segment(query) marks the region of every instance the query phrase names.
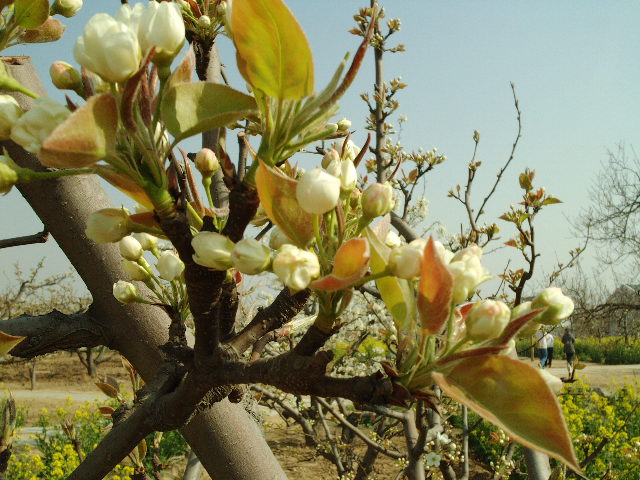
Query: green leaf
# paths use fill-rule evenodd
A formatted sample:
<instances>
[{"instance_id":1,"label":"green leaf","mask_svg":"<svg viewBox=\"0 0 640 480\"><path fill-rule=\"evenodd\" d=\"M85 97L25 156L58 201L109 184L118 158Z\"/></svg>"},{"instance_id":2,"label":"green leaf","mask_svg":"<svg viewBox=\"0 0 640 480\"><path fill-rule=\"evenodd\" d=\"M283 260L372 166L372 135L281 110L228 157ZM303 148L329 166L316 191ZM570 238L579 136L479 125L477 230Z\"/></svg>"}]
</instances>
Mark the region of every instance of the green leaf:
<instances>
[{"instance_id":1,"label":"green leaf","mask_svg":"<svg viewBox=\"0 0 640 480\"><path fill-rule=\"evenodd\" d=\"M312 219L312 215L304 211L297 202L296 193L297 181L283 174L278 170L268 166L261 159L255 178L256 186L261 204L270 220L277 226L298 246L304 248L314 236Z\"/></svg>"},{"instance_id":2,"label":"green leaf","mask_svg":"<svg viewBox=\"0 0 640 480\"><path fill-rule=\"evenodd\" d=\"M42 145L39 155L40 162L46 166L58 168L80 168L90 166L103 159L110 153L115 151L118 116L116 101L112 94L107 93L90 97L88 101L69 116L63 123L56 127Z\"/></svg>"},{"instance_id":3,"label":"green leaf","mask_svg":"<svg viewBox=\"0 0 640 480\"><path fill-rule=\"evenodd\" d=\"M581 472L564 419L556 397L536 369L518 360L502 355L484 355L457 361L452 368L432 373L432 377L445 393L457 401L468 406L481 416L502 428L518 442L528 447L536 449L563 462L576 472Z\"/></svg>"},{"instance_id":4,"label":"green leaf","mask_svg":"<svg viewBox=\"0 0 640 480\"><path fill-rule=\"evenodd\" d=\"M192 83L180 83L166 90L162 98L161 111L162 118L167 128L177 141L200 133L215 128L223 127L232 122L243 119L257 112L256 102L254 98L224 85L207 82L196 82Z\"/></svg>"},{"instance_id":5,"label":"green leaf","mask_svg":"<svg viewBox=\"0 0 640 480\"><path fill-rule=\"evenodd\" d=\"M15 0L14 5L14 16L17 24L26 29L35 29L42 25L46 21L49 16L49 0Z\"/></svg>"},{"instance_id":6,"label":"green leaf","mask_svg":"<svg viewBox=\"0 0 640 480\"><path fill-rule=\"evenodd\" d=\"M397 364L402 372L404 362L417 345L416 301L411 283L407 280L392 276L386 276L376 280L376 284L383 300L393 319L397 330L398 342ZM373 275L377 274L386 269L388 259L391 249L384 244L376 232L370 228L364 229L371 249L370 269Z\"/></svg>"},{"instance_id":7,"label":"green leaf","mask_svg":"<svg viewBox=\"0 0 640 480\"><path fill-rule=\"evenodd\" d=\"M561 200L552 196L549 196L543 200L542 205L550 205L554 204L563 203Z\"/></svg>"},{"instance_id":8,"label":"green leaf","mask_svg":"<svg viewBox=\"0 0 640 480\"><path fill-rule=\"evenodd\" d=\"M313 93L314 71L312 53L305 34L298 22L282 0L242 0L233 3L231 23L238 67L245 80L253 87L262 91L270 97L280 99L301 99Z\"/></svg>"}]
</instances>

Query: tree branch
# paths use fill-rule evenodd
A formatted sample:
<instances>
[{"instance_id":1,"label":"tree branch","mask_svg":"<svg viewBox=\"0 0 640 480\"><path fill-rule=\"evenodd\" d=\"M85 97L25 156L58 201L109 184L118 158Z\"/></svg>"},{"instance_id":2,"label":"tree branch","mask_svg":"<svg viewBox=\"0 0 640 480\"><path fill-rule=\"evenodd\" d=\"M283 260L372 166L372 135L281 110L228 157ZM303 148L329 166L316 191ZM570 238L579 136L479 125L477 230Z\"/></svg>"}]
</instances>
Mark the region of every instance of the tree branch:
<instances>
[{"instance_id":1,"label":"tree branch","mask_svg":"<svg viewBox=\"0 0 640 480\"><path fill-rule=\"evenodd\" d=\"M46 229L42 231L32 235L23 236L0 240L0 249L6 248L47 242L49 237L49 233Z\"/></svg>"}]
</instances>

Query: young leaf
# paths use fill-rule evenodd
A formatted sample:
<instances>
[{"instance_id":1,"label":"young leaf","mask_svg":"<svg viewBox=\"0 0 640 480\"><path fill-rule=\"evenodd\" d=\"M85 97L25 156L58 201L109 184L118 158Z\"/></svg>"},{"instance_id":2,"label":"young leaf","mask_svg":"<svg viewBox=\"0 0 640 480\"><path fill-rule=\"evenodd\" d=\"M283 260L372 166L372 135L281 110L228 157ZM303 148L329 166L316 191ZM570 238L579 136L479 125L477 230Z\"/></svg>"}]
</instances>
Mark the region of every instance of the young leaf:
<instances>
[{"instance_id":1,"label":"young leaf","mask_svg":"<svg viewBox=\"0 0 640 480\"><path fill-rule=\"evenodd\" d=\"M243 119L257 112L257 108L254 98L224 85L206 82L195 82L193 83L179 83L165 91L162 99L161 108L162 118L169 132L175 137L176 141L195 135L207 130L222 127L232 122Z\"/></svg>"},{"instance_id":2,"label":"young leaf","mask_svg":"<svg viewBox=\"0 0 640 480\"><path fill-rule=\"evenodd\" d=\"M417 344L416 304L413 289L409 281L393 276L386 276L376 280L376 284L381 295L382 299L394 320L398 336L397 366L402 370L403 362L414 349ZM383 243L373 229L368 228L364 230L371 248L371 258L370 265L372 274L380 273L386 268L390 252L390 248Z\"/></svg>"},{"instance_id":3,"label":"young leaf","mask_svg":"<svg viewBox=\"0 0 640 480\"><path fill-rule=\"evenodd\" d=\"M434 240L431 236L425 248L421 268L421 277L419 286L417 303L423 330L428 334L440 334L451 312L453 288L453 277L437 253Z\"/></svg>"},{"instance_id":4,"label":"young leaf","mask_svg":"<svg viewBox=\"0 0 640 480\"><path fill-rule=\"evenodd\" d=\"M335 291L347 288L362 278L368 269L370 257L370 251L369 244L365 238L353 238L341 246L338 250L335 257L333 272L329 275L313 281L310 286L316 289L326 291Z\"/></svg>"},{"instance_id":5,"label":"young leaf","mask_svg":"<svg viewBox=\"0 0 640 480\"><path fill-rule=\"evenodd\" d=\"M0 356L4 356L10 351L18 344L27 337L21 336L16 336L10 335L0 331Z\"/></svg>"},{"instance_id":6,"label":"young leaf","mask_svg":"<svg viewBox=\"0 0 640 480\"><path fill-rule=\"evenodd\" d=\"M129 177L123 174L118 173L113 167L102 165L95 166L97 174L113 186L149 210L153 210L154 206L151 200L142 188Z\"/></svg>"},{"instance_id":7,"label":"young leaf","mask_svg":"<svg viewBox=\"0 0 640 480\"><path fill-rule=\"evenodd\" d=\"M115 150L118 113L115 99L109 92L101 95L93 96L83 105L71 114L63 123L56 127L42 145L39 155L40 162L46 166L58 168L80 168L90 166L103 159L110 153Z\"/></svg>"},{"instance_id":8,"label":"young leaf","mask_svg":"<svg viewBox=\"0 0 640 480\"><path fill-rule=\"evenodd\" d=\"M15 0L14 5L14 14L16 23L20 26L26 29L35 29L42 25L46 21L49 16L49 0Z\"/></svg>"},{"instance_id":9,"label":"young leaf","mask_svg":"<svg viewBox=\"0 0 640 480\"><path fill-rule=\"evenodd\" d=\"M556 398L536 369L518 360L502 355L485 355L461 360L451 368L432 373L432 377L445 393L457 401L467 406L483 417L502 428L517 441L525 446L539 450L563 462L579 474L580 470L562 412Z\"/></svg>"},{"instance_id":10,"label":"young leaf","mask_svg":"<svg viewBox=\"0 0 640 480\"><path fill-rule=\"evenodd\" d=\"M268 166L260 159L260 165L257 170L255 180L260 201L269 218L277 226L299 247L305 247L314 236L312 219L311 215L304 211L297 202L296 195L297 181L280 173L275 169Z\"/></svg>"},{"instance_id":11,"label":"young leaf","mask_svg":"<svg viewBox=\"0 0 640 480\"><path fill-rule=\"evenodd\" d=\"M301 99L313 93L314 73L312 53L303 30L291 12L282 0L242 0L233 3L231 23L238 67L245 80L255 89L261 90L270 97L280 99Z\"/></svg>"}]
</instances>

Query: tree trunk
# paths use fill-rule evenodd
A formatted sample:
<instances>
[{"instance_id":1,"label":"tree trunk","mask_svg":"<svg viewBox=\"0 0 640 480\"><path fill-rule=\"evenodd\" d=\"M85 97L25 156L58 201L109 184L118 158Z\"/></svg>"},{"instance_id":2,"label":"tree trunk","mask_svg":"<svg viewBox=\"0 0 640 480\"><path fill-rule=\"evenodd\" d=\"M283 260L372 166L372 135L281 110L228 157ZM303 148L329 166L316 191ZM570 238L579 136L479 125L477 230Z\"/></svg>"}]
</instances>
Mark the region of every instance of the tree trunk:
<instances>
[{"instance_id":1,"label":"tree trunk","mask_svg":"<svg viewBox=\"0 0 640 480\"><path fill-rule=\"evenodd\" d=\"M167 341L169 319L160 308L139 304L123 306L112 296L112 286L118 280L127 278L121 268L121 260L116 244L96 244L86 238L84 232L86 220L91 212L112 206L98 179L94 176L61 178L57 180L20 185L20 191L53 236L92 294L93 302L90 311L103 332L108 347L120 352L130 361L145 380L149 381L162 361L159 346ZM210 475L217 480L287 479L285 474L254 423L240 406L224 400L194 417L181 431ZM44 89L28 57L4 57L4 62L10 75L35 92L44 93ZM13 160L21 166L43 170L36 157L27 153L12 142L3 142ZM34 100L19 94L15 96L23 108L31 108Z\"/></svg>"}]
</instances>

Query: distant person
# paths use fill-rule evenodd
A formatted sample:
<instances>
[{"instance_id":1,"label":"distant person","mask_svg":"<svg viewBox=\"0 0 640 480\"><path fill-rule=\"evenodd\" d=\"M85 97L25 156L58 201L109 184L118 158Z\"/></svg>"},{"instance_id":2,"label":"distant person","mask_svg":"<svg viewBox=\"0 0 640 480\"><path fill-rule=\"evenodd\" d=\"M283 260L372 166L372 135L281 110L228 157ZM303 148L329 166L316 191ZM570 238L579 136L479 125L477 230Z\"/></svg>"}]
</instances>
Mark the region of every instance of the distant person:
<instances>
[{"instance_id":1,"label":"distant person","mask_svg":"<svg viewBox=\"0 0 640 480\"><path fill-rule=\"evenodd\" d=\"M575 338L569 331L569 329L565 329L564 333L561 339L564 346L563 348L566 356L568 375L569 373L569 379L573 379L574 374L575 346Z\"/></svg>"},{"instance_id":2,"label":"distant person","mask_svg":"<svg viewBox=\"0 0 640 480\"><path fill-rule=\"evenodd\" d=\"M536 334L536 346L539 360L539 364L540 368L544 368L546 361L547 354L546 341L544 338L546 333L545 329L540 329Z\"/></svg>"},{"instance_id":3,"label":"distant person","mask_svg":"<svg viewBox=\"0 0 640 480\"><path fill-rule=\"evenodd\" d=\"M545 336L545 342L547 350L547 357L546 361L545 366L550 368L552 366L552 362L554 351L554 336L550 333L552 332L548 332Z\"/></svg>"}]
</instances>

